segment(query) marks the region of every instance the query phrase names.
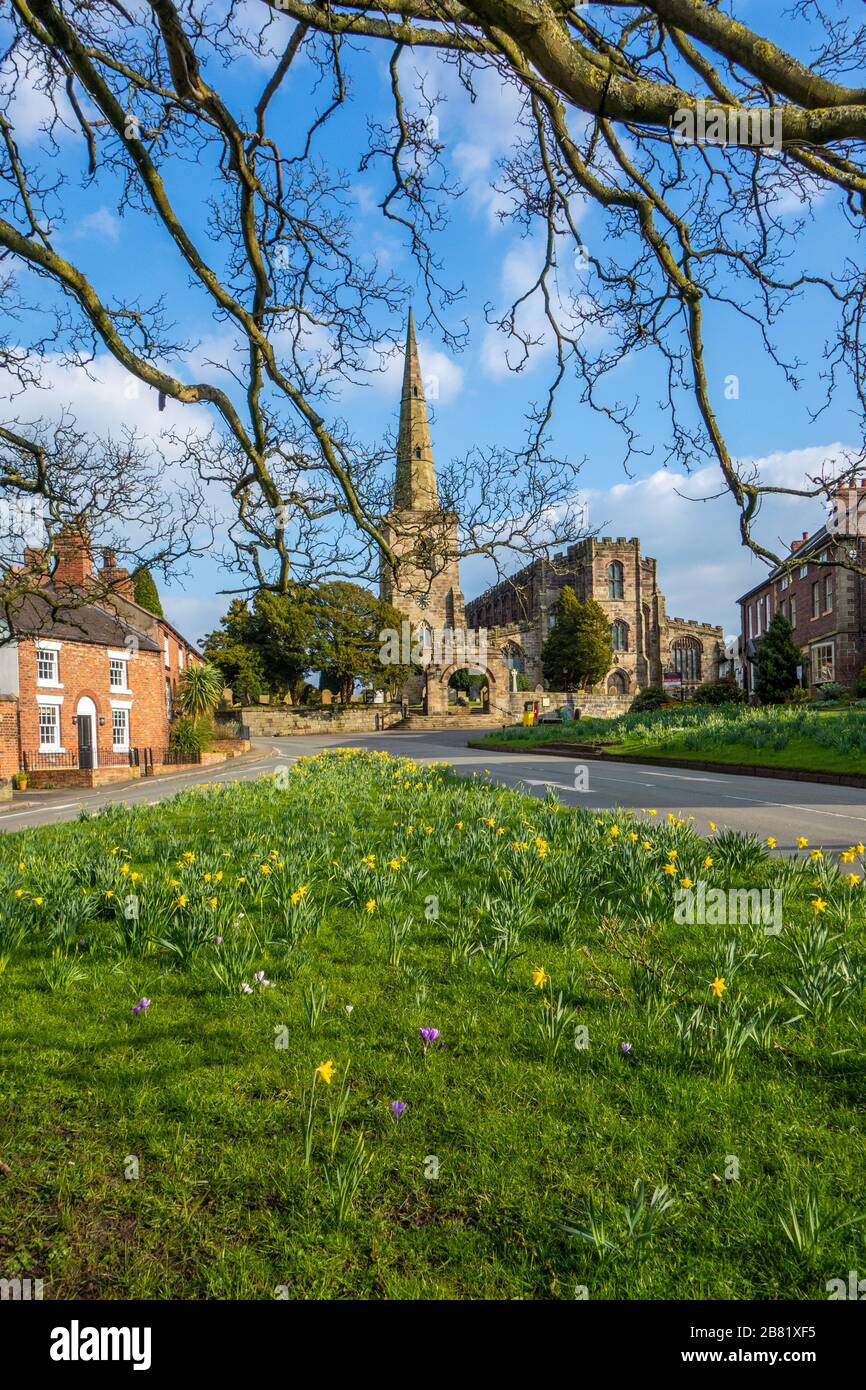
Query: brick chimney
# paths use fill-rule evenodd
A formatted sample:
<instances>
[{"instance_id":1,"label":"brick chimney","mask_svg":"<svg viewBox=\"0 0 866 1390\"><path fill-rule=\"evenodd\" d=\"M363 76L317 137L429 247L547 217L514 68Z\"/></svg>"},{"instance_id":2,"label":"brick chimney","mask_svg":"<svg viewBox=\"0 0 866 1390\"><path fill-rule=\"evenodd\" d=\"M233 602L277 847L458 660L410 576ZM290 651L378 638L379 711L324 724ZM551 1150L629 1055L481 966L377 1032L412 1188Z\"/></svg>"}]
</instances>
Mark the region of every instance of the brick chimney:
<instances>
[{"instance_id":1,"label":"brick chimney","mask_svg":"<svg viewBox=\"0 0 866 1390\"><path fill-rule=\"evenodd\" d=\"M83 530L74 527L70 527L58 532L55 538L56 569L53 578L54 587L64 587L83 590L93 573L93 566L89 538Z\"/></svg>"},{"instance_id":2,"label":"brick chimney","mask_svg":"<svg viewBox=\"0 0 866 1390\"><path fill-rule=\"evenodd\" d=\"M118 567L116 553L109 549L104 549L102 553L102 567L99 573L100 586L106 591L117 594L127 599L134 600L134 584L128 568Z\"/></svg>"},{"instance_id":3,"label":"brick chimney","mask_svg":"<svg viewBox=\"0 0 866 1390\"><path fill-rule=\"evenodd\" d=\"M802 539L796 539L791 542L790 549L792 553L796 552L809 538L809 533L805 530L802 534Z\"/></svg>"}]
</instances>

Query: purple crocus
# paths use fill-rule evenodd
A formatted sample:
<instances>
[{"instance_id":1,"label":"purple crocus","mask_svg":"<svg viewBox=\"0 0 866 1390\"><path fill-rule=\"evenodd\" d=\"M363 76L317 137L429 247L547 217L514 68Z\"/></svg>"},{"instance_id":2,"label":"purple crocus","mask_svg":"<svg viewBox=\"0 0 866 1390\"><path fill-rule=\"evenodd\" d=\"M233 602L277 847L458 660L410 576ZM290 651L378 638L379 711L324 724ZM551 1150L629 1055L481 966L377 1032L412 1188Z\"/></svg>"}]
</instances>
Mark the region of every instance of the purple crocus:
<instances>
[{"instance_id":1,"label":"purple crocus","mask_svg":"<svg viewBox=\"0 0 866 1390\"><path fill-rule=\"evenodd\" d=\"M223 942L223 938L220 934L215 937L215 945L220 946Z\"/></svg>"},{"instance_id":2,"label":"purple crocus","mask_svg":"<svg viewBox=\"0 0 866 1390\"><path fill-rule=\"evenodd\" d=\"M632 1043L624 1041L620 1043L620 1051L623 1056L626 1056L630 1054L632 1050Z\"/></svg>"},{"instance_id":3,"label":"purple crocus","mask_svg":"<svg viewBox=\"0 0 866 1390\"><path fill-rule=\"evenodd\" d=\"M151 1004L151 1000L143 996L138 1003L132 1007L132 1012L138 1014L144 1012L145 1014Z\"/></svg>"},{"instance_id":4,"label":"purple crocus","mask_svg":"<svg viewBox=\"0 0 866 1390\"><path fill-rule=\"evenodd\" d=\"M399 1121L407 1107L406 1103L400 1100L391 1101L390 1108L394 1117L395 1121Z\"/></svg>"},{"instance_id":5,"label":"purple crocus","mask_svg":"<svg viewBox=\"0 0 866 1390\"><path fill-rule=\"evenodd\" d=\"M423 1051L426 1055L428 1048L440 1037L440 1030L432 1027L421 1027L418 1031L422 1041Z\"/></svg>"}]
</instances>

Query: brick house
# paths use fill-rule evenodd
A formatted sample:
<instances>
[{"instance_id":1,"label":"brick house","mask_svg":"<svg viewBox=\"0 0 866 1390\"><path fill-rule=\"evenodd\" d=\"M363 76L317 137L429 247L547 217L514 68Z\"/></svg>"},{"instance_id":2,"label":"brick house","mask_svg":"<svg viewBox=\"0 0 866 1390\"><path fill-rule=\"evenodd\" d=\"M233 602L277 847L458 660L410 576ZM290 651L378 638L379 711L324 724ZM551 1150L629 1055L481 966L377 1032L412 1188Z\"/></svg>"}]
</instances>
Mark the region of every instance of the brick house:
<instances>
[{"instance_id":1,"label":"brick house","mask_svg":"<svg viewBox=\"0 0 866 1390\"><path fill-rule=\"evenodd\" d=\"M816 687L828 681L848 685L860 674L866 661L866 575L838 565L841 561L866 567L866 481L859 488L853 485L841 487L837 495L834 513L828 524L793 541L786 559L758 585L740 597L742 650L745 654L744 685L748 694L754 694L754 659L756 647L776 612L781 611L791 624L794 640L803 651L802 685L815 694Z\"/></svg>"},{"instance_id":2,"label":"brick house","mask_svg":"<svg viewBox=\"0 0 866 1390\"><path fill-rule=\"evenodd\" d=\"M67 541L58 548L58 563L50 583L12 603L10 615L15 638L0 647L0 780L24 768L37 785L47 780L89 786L130 776L145 748L154 762L164 761L171 720L177 707L178 684L186 665L202 661L197 649L164 619L155 616L134 602L132 577L117 565L113 552L105 551L101 571L95 572L87 544ZM25 554L25 568L41 559L38 551Z\"/></svg>"}]
</instances>

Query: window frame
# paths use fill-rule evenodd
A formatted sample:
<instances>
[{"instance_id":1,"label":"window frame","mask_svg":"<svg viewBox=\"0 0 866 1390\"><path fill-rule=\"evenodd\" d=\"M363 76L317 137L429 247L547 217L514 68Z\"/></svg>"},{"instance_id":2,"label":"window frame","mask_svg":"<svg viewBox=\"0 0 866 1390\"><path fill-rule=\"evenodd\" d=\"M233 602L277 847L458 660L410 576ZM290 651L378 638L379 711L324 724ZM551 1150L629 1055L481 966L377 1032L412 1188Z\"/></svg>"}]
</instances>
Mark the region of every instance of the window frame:
<instances>
[{"instance_id":1,"label":"window frame","mask_svg":"<svg viewBox=\"0 0 866 1390\"><path fill-rule=\"evenodd\" d=\"M62 739L61 709L64 697L37 697L39 744L38 751L46 753L65 752ZM49 743L45 741L43 734L43 711L52 711L53 730L57 741Z\"/></svg>"},{"instance_id":2,"label":"window frame","mask_svg":"<svg viewBox=\"0 0 866 1390\"><path fill-rule=\"evenodd\" d=\"M61 689L59 661L61 644L46 640L37 640L35 644L36 678L37 689ZM40 663L47 659L51 660L52 675L47 677L40 674Z\"/></svg>"},{"instance_id":3,"label":"window frame","mask_svg":"<svg viewBox=\"0 0 866 1390\"><path fill-rule=\"evenodd\" d=\"M810 650L810 661L812 684L817 685L835 681L835 641L831 640L814 643ZM830 654L830 675L821 675L819 668L819 653L829 650Z\"/></svg>"},{"instance_id":4,"label":"window frame","mask_svg":"<svg viewBox=\"0 0 866 1390\"><path fill-rule=\"evenodd\" d=\"M130 745L130 708L126 705L113 704L111 712L112 718L111 728L112 732L112 752L128 752ZM116 741L118 729L122 730L123 737L121 742Z\"/></svg>"}]
</instances>

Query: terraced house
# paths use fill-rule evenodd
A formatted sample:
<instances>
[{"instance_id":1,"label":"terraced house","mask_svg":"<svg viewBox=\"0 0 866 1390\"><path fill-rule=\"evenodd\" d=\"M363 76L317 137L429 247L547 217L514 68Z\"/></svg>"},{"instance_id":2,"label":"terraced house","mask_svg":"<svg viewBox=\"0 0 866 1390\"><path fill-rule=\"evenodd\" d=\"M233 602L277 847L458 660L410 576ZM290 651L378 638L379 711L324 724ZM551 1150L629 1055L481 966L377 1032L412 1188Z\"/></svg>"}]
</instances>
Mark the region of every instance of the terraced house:
<instances>
[{"instance_id":1,"label":"terraced house","mask_svg":"<svg viewBox=\"0 0 866 1390\"><path fill-rule=\"evenodd\" d=\"M168 759L169 728L177 706L178 684L186 666L202 659L195 646L166 621L136 604L130 572L118 566L112 551L103 552L102 567L96 572L89 545L78 536L64 538L57 546L57 566L51 579L13 603L10 609L12 639L0 647L0 779L23 769L34 784L94 785L120 779ZM32 549L25 554L25 567L37 568L42 554Z\"/></svg>"},{"instance_id":2,"label":"terraced house","mask_svg":"<svg viewBox=\"0 0 866 1390\"><path fill-rule=\"evenodd\" d=\"M741 645L745 654L744 683L747 693L754 691L754 660L757 646L776 612L781 611L791 624L794 640L803 651L802 685L814 692L818 686L828 683L850 684L862 670L866 661L866 577L850 566L866 567L866 484L842 486L837 493L834 511L828 523L792 542L784 563L738 600L741 610Z\"/></svg>"}]
</instances>

